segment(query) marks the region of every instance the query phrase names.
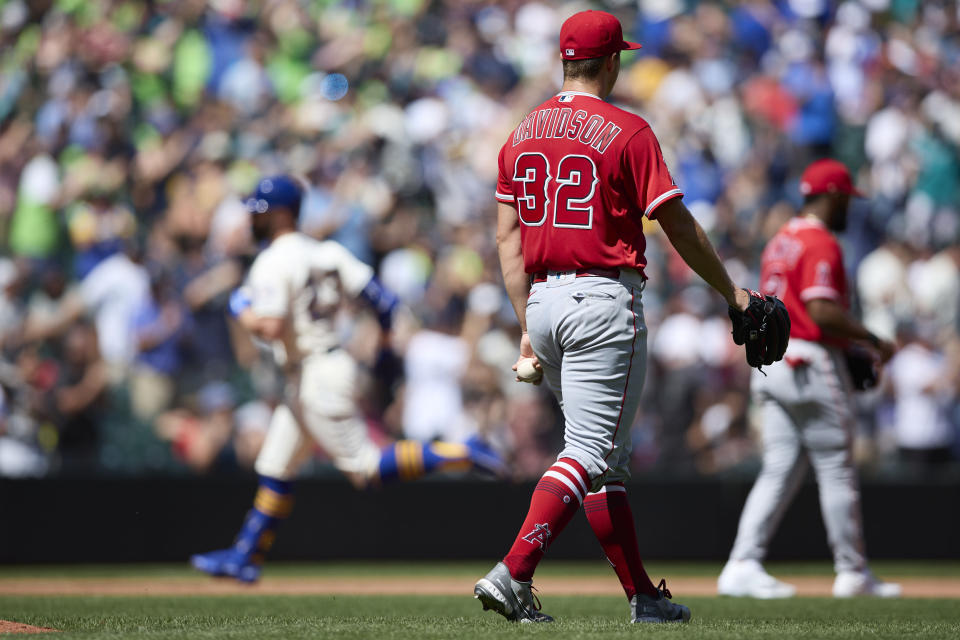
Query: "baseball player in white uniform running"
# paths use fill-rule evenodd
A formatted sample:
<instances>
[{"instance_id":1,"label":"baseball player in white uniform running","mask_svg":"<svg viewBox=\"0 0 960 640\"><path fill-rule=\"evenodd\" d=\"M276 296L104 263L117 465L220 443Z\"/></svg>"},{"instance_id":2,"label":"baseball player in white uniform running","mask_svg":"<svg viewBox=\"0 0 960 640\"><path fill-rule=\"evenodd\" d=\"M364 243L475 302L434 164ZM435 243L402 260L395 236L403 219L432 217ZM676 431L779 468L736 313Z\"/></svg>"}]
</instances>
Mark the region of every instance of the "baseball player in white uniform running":
<instances>
[{"instance_id":1,"label":"baseball player in white uniform running","mask_svg":"<svg viewBox=\"0 0 960 640\"><path fill-rule=\"evenodd\" d=\"M641 46L623 40L620 21L603 11L585 11L571 16L562 26L559 43L565 77L561 91L528 114L503 145L499 159L497 242L506 289L522 329L517 373L529 378L529 369L540 370L563 409L565 446L536 487L526 517L507 556L476 584L474 594L482 603L512 621L549 622L553 618L541 612L531 592L532 574L545 552L582 505L591 526L622 585L631 608L631 622L688 621L689 608L673 603L663 581L656 588L644 570L624 481L630 477L631 424L638 407L646 366L646 334L641 299L645 278L643 216L657 221L683 259L737 310L748 308L751 294L735 287L702 229L682 203L682 193L669 174L654 133L642 118L606 103L620 70L620 51Z\"/></svg>"},{"instance_id":2,"label":"baseball player in white uniform running","mask_svg":"<svg viewBox=\"0 0 960 640\"><path fill-rule=\"evenodd\" d=\"M769 575L762 566L771 539L811 464L819 487L820 504L837 575L832 589L835 597L862 595L893 597L900 595L900 585L878 581L868 569L864 550L858 482L853 457L854 416L851 404L852 387L843 352L853 342L872 350L883 363L894 354L895 345L872 334L849 314L849 298L840 245L832 232L844 231L850 197L863 195L854 188L849 171L842 163L827 159L812 163L801 176L800 189L806 200L799 214L783 227L768 244L762 256L761 291L782 298L792 319L791 336L784 360L768 367L763 375L755 372L752 381L753 396L763 410L763 467L746 502L731 555L717 582L720 595L778 598L793 596L796 588Z\"/></svg>"},{"instance_id":3,"label":"baseball player in white uniform running","mask_svg":"<svg viewBox=\"0 0 960 640\"><path fill-rule=\"evenodd\" d=\"M388 331L398 298L380 284L372 269L335 241L320 241L296 231L303 189L296 179L282 175L262 179L246 205L251 214L254 238L267 245L252 264L247 281L231 298L230 309L238 322L255 336L270 343L286 378L285 399L274 411L264 444L254 465L261 481L254 503L232 547L191 557L192 565L205 573L251 582L259 578L263 557L274 541L276 525L290 514L293 502L292 481L301 464L310 456L313 445L319 445L356 487L395 480L413 480L429 472L477 469L495 474L502 470L502 461L478 437L461 444L434 442L400 441L382 450L369 438L366 425L356 412L358 364L339 342L333 322L345 298L363 298L374 308L384 330Z\"/></svg>"}]
</instances>

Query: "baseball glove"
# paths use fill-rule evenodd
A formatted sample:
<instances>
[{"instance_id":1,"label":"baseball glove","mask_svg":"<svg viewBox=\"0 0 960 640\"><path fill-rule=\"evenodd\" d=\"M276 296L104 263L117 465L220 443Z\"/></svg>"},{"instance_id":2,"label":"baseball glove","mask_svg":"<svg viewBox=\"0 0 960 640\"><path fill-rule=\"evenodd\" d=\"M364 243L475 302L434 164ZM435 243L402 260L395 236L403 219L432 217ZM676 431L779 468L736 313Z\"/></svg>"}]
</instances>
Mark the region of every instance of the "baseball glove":
<instances>
[{"instance_id":1,"label":"baseball glove","mask_svg":"<svg viewBox=\"0 0 960 640\"><path fill-rule=\"evenodd\" d=\"M854 346L847 349L844 353L846 365L854 388L859 391L864 391L873 388L877 385L879 378L879 372L876 360L873 355L864 349Z\"/></svg>"},{"instance_id":2,"label":"baseball glove","mask_svg":"<svg viewBox=\"0 0 960 640\"><path fill-rule=\"evenodd\" d=\"M746 310L742 311L730 306L728 311L733 327L732 334L734 342L738 345L745 345L747 364L762 371L762 366L781 360L787 347L791 325L788 313L782 302L774 296L765 296L753 290L746 290L750 295L750 303Z\"/></svg>"}]
</instances>

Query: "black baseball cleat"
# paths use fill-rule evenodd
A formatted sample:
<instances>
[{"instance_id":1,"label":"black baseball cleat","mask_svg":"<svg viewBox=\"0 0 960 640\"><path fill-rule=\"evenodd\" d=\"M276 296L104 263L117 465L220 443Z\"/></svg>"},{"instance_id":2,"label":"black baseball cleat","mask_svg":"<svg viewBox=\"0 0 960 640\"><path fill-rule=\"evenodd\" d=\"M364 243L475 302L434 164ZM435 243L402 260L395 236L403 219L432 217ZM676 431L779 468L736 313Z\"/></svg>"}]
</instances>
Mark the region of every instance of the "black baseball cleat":
<instances>
[{"instance_id":1,"label":"black baseball cleat","mask_svg":"<svg viewBox=\"0 0 960 640\"><path fill-rule=\"evenodd\" d=\"M662 579L657 589L659 597L655 598L644 594L637 594L630 600L631 612L631 623L637 623L688 622L691 617L690 609L683 605L671 602L672 595L666 586L665 580Z\"/></svg>"}]
</instances>

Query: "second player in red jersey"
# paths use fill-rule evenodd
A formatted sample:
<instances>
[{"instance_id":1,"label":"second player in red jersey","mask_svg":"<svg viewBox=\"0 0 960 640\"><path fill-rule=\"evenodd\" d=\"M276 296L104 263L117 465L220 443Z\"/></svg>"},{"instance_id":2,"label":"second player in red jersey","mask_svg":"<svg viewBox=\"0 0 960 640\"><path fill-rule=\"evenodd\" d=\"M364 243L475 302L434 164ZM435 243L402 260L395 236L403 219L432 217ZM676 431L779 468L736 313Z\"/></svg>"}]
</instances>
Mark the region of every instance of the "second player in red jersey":
<instances>
[{"instance_id":1,"label":"second player in red jersey","mask_svg":"<svg viewBox=\"0 0 960 640\"><path fill-rule=\"evenodd\" d=\"M845 351L854 345L879 361L887 361L897 347L871 333L851 315L841 247L834 233L844 231L851 197L863 195L855 188L849 170L837 160L823 159L812 163L801 176L800 191L804 198L802 211L777 232L763 253L760 286L763 292L781 297L791 317L791 336L784 360L753 374L751 385L755 403L762 417L763 466L743 509L734 546L718 581L719 595L777 598L794 596L796 588L769 575L761 566L778 525L810 466L819 484L821 510L837 574L832 591L837 598L858 595L889 597L900 595L900 586L878 580L869 569L864 549L859 492L853 453L856 420L852 400L853 387Z\"/></svg>"},{"instance_id":2,"label":"second player in red jersey","mask_svg":"<svg viewBox=\"0 0 960 640\"><path fill-rule=\"evenodd\" d=\"M810 300L823 299L834 301L845 310L849 310L849 299L841 249L835 237L820 219L813 217L799 217L793 219L776 234L763 252L760 285L763 293L776 296L784 302L791 319L791 338L818 342L831 340L823 335L823 330L811 318L806 305ZM835 344L847 341L834 339Z\"/></svg>"}]
</instances>

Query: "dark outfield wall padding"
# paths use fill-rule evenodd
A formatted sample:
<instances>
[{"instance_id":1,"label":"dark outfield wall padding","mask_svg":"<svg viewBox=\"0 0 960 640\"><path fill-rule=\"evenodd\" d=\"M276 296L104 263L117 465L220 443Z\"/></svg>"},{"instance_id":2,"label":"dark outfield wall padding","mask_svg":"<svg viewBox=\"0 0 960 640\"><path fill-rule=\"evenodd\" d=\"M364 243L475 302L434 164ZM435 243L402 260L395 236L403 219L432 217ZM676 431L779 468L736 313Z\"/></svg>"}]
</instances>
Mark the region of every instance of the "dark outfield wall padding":
<instances>
[{"instance_id":1,"label":"dark outfield wall padding","mask_svg":"<svg viewBox=\"0 0 960 640\"><path fill-rule=\"evenodd\" d=\"M256 490L254 478L60 478L0 481L0 563L144 562L183 561L192 553L229 545ZM477 481L425 481L359 493L343 481L310 479L297 483L295 513L281 528L271 558L286 560L377 559L495 559L501 557L513 539L525 513L533 486ZM739 514L752 482L748 479L671 481L653 478L634 481L628 488L644 558L724 560L732 542ZM955 558L960 556L960 486L955 481L899 484L864 481L863 500L868 554L873 558ZM815 485L806 484L797 497L771 546L771 559L829 559ZM602 554L583 517L578 516L550 551L550 558L599 558Z\"/></svg>"}]
</instances>

